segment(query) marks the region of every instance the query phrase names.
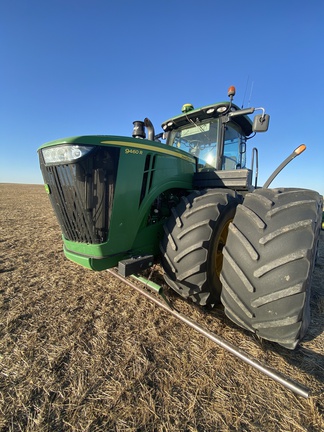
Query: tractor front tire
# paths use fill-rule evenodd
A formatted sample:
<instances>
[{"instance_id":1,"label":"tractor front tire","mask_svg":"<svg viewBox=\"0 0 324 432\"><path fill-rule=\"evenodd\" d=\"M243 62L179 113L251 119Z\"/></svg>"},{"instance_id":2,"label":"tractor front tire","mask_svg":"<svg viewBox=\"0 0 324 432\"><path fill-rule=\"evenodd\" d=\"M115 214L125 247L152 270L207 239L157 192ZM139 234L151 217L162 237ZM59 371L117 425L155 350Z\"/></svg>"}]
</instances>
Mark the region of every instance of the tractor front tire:
<instances>
[{"instance_id":1,"label":"tractor front tire","mask_svg":"<svg viewBox=\"0 0 324 432\"><path fill-rule=\"evenodd\" d=\"M172 214L164 227L165 234L160 246L162 254L162 263L165 273L164 278L168 285L184 298L189 299L200 305L213 305L220 302L221 284L219 278L222 266L222 250L225 245L229 226L234 217L237 206L243 199L232 190L216 189L207 189L200 191L195 191L186 197L182 197L181 202L172 209Z\"/></svg>"},{"instance_id":2,"label":"tractor front tire","mask_svg":"<svg viewBox=\"0 0 324 432\"><path fill-rule=\"evenodd\" d=\"M255 333L262 338L276 342L289 349L294 349L306 333L310 320L310 302L311 278L316 258L321 223L322 197L315 191L300 189L258 189L251 193L247 194L242 205L238 206L234 220L230 226L226 246L223 252L224 259L221 277L223 287L221 298L227 316L238 325Z\"/></svg>"}]
</instances>

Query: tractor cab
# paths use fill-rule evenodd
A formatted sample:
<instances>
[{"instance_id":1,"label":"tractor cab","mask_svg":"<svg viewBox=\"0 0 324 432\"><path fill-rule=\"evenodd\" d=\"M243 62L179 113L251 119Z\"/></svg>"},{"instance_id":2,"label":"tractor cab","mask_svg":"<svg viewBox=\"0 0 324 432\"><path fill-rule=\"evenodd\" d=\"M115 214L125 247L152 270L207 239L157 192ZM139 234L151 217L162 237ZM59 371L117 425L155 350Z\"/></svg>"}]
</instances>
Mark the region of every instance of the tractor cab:
<instances>
[{"instance_id":1,"label":"tractor cab","mask_svg":"<svg viewBox=\"0 0 324 432\"><path fill-rule=\"evenodd\" d=\"M217 169L224 170L230 170L244 168L246 163L246 137L240 126L232 122L223 126L219 118L205 119L201 122L192 121L188 124L172 130L168 135L167 144L185 151L195 156L198 160L198 170L213 170ZM223 148L221 157L219 157L220 165L217 165L218 157L222 146ZM220 145L223 135L223 146Z\"/></svg>"},{"instance_id":2,"label":"tractor cab","mask_svg":"<svg viewBox=\"0 0 324 432\"><path fill-rule=\"evenodd\" d=\"M248 116L256 110L254 108L242 109L232 103L232 99L235 93L235 89L231 86L229 90L230 101L215 104L196 109L190 104L183 105L181 115L172 118L163 123L162 127L167 136L167 145L180 149L189 153L197 158L199 172L212 171L228 171L244 169L246 166L246 142L253 132L267 131L269 120L269 116L263 113L261 116L256 116L253 123Z\"/></svg>"}]
</instances>

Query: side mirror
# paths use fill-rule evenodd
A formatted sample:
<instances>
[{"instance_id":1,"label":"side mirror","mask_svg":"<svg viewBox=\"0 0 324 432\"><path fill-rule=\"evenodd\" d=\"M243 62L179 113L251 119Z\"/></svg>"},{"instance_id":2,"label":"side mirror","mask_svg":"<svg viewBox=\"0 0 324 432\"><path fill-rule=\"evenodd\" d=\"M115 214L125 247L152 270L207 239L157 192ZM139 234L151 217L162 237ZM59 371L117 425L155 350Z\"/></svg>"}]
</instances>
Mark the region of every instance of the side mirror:
<instances>
[{"instance_id":1,"label":"side mirror","mask_svg":"<svg viewBox=\"0 0 324 432\"><path fill-rule=\"evenodd\" d=\"M270 117L268 114L259 114L261 115L256 115L254 118L252 128L253 132L265 132L268 130Z\"/></svg>"}]
</instances>

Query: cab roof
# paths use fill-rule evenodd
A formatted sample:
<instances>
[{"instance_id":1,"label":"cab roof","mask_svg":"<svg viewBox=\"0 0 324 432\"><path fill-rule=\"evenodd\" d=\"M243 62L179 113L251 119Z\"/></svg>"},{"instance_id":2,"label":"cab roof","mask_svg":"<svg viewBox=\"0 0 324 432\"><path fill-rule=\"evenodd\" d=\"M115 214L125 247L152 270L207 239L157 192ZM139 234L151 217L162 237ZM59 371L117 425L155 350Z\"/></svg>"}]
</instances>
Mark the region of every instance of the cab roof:
<instances>
[{"instance_id":1,"label":"cab roof","mask_svg":"<svg viewBox=\"0 0 324 432\"><path fill-rule=\"evenodd\" d=\"M236 111L241 109L238 106L228 101L225 102L221 102L196 109L191 110L169 119L162 123L162 129L166 132L176 129L187 124L191 124L190 120L202 122L201 121L219 117L228 114L229 108L231 112ZM246 115L237 115L230 120L240 125L246 137L252 134L252 122L250 118Z\"/></svg>"}]
</instances>

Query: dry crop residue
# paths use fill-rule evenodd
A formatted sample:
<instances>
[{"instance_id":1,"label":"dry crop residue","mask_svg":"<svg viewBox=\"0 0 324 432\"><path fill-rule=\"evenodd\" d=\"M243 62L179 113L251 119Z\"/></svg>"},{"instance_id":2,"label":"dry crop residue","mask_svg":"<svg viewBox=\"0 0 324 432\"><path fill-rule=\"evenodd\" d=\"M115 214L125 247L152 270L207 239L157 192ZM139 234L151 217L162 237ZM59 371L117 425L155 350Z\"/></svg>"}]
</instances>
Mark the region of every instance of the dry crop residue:
<instances>
[{"instance_id":1,"label":"dry crop residue","mask_svg":"<svg viewBox=\"0 0 324 432\"><path fill-rule=\"evenodd\" d=\"M323 385L324 381L323 332L324 292L324 231L320 239L320 256L315 271L312 288L312 321L307 337L296 351L289 351L269 342L261 341L230 323L220 308L207 313L182 300L168 289L167 295L179 310L260 360L312 388L314 394L307 400L300 398L238 360L178 321L105 272L93 273L66 260L63 253L60 230L43 186L0 184L0 389L0 431L191 431L324 431ZM157 269L153 277L161 282L161 275Z\"/></svg>"}]
</instances>

